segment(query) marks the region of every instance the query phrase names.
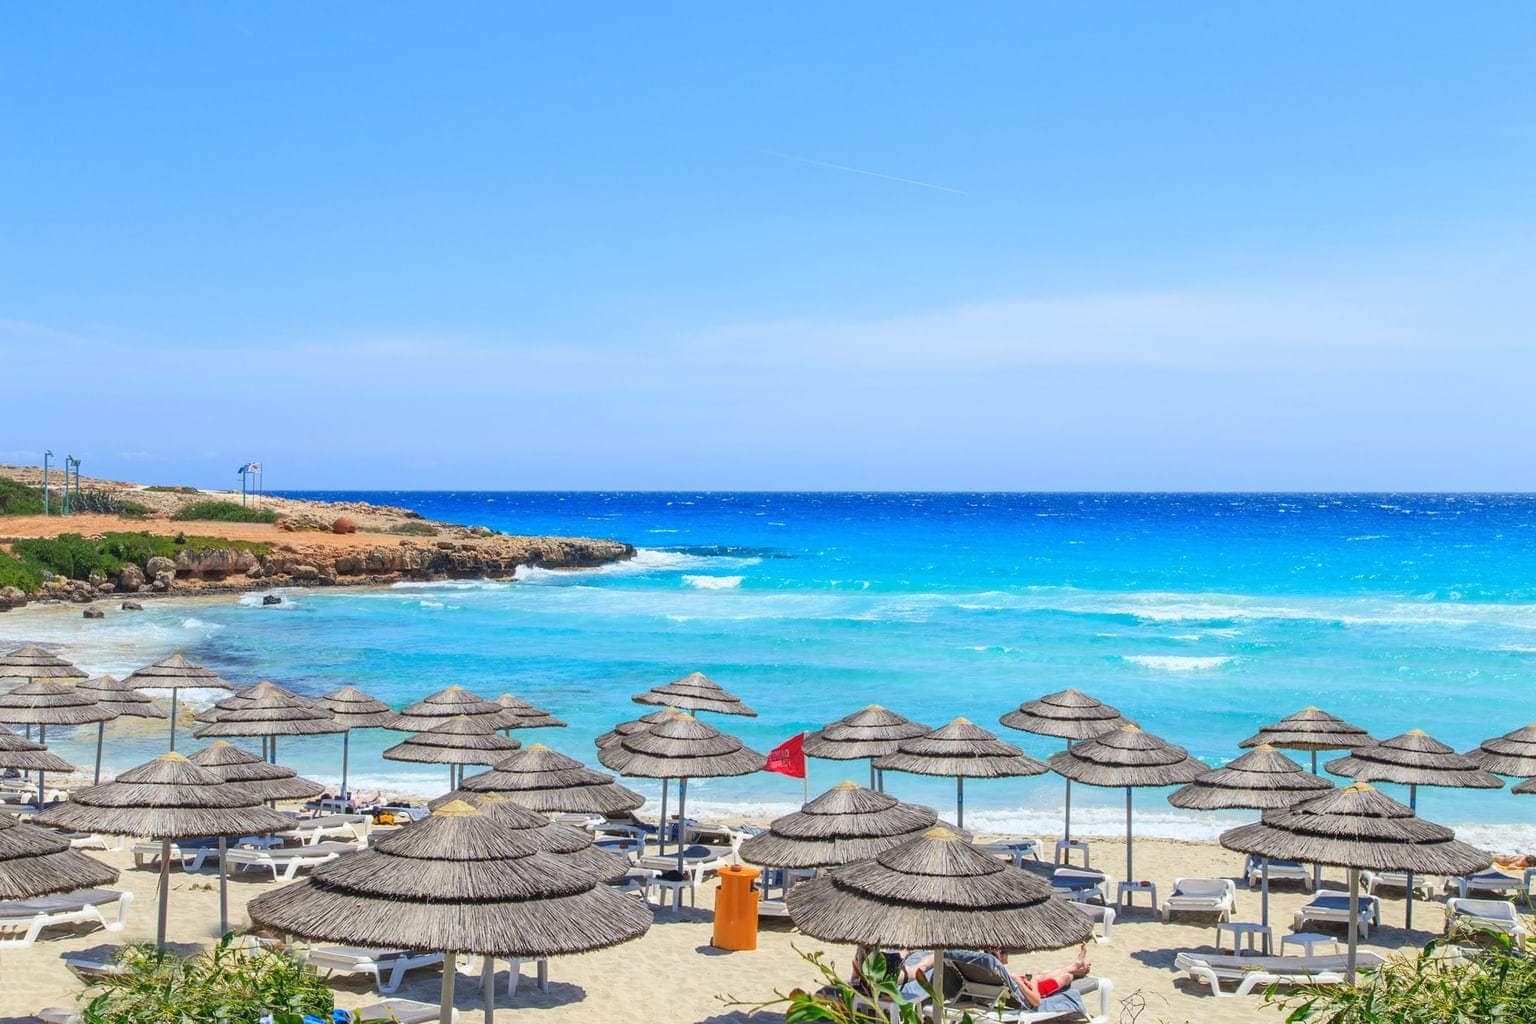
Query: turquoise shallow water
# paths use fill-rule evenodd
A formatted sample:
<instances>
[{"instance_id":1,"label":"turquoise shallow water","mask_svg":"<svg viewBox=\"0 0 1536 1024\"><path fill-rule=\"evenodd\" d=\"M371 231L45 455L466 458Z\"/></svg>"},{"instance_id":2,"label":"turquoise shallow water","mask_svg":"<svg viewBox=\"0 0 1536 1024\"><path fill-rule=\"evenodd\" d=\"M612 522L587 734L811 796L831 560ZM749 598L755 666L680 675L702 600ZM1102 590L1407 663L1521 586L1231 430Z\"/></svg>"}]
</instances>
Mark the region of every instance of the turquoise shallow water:
<instances>
[{"instance_id":1,"label":"turquoise shallow water","mask_svg":"<svg viewBox=\"0 0 1536 1024\"><path fill-rule=\"evenodd\" d=\"M1003 729L996 717L1022 701L1070 684L1095 694L1214 765L1237 754L1236 743L1262 723L1314 702L1385 737L1418 726L1461 749L1536 718L1536 498L1520 495L973 495L368 493L344 496L409 505L428 515L521 532L616 536L643 548L634 562L581 573L525 572L519 580L291 592L277 609L244 600L151 603L141 615L112 614L103 624L35 611L0 617L0 640L56 640L89 669L122 673L179 647L238 682L268 678L305 693L351 683L399 706L453 681L490 697L508 690L551 709L571 727L524 735L590 760L592 736L641 711L628 695L699 668L759 709L759 719L712 719L761 749L874 701L934 725L963 713L1041 757L1060 743ZM1420 810L1492 842L1536 844L1536 799L1493 793L1423 790ZM967 824L1044 831L1059 827L1061 781L1048 777L968 785ZM799 782L763 775L691 785L692 801L770 814L799 801ZM359 784L437 792L445 773L377 759L397 733L359 733L352 748ZM1155 791L1138 798L1138 828L1150 834L1210 835L1233 819L1177 812ZM336 777L339 741L325 737L285 741L282 760L321 780ZM1121 794L1077 789L1082 829L1118 832ZM951 783L892 774L892 791L950 808ZM107 762L125 768L159 750L157 738L114 742ZM865 772L861 764L812 763L812 791Z\"/></svg>"}]
</instances>

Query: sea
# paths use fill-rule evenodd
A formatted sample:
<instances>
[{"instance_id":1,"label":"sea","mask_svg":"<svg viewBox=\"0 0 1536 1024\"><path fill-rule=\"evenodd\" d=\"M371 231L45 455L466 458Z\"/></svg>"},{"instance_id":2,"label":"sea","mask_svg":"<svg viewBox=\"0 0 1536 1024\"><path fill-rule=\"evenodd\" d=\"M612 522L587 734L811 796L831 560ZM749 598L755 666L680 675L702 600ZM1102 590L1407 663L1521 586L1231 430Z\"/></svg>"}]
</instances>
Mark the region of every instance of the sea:
<instances>
[{"instance_id":1,"label":"sea","mask_svg":"<svg viewBox=\"0 0 1536 1024\"><path fill-rule=\"evenodd\" d=\"M1314 704L1386 738L1417 727L1463 751L1536 718L1536 496L1516 494L643 493L633 492L294 492L291 496L404 505L430 517L521 533L617 537L639 549L634 560L582 571L521 570L515 580L395 584L391 587L281 590L282 604L264 607L259 593L217 599L145 601L145 611L86 623L73 611L26 610L0 616L0 641L49 641L90 671L122 674L179 649L239 684L269 679L308 695L349 683L399 707L453 682L490 698L508 691L551 710L569 726L518 734L594 763L594 736L645 711L630 696L697 669L756 708L757 718L707 716L760 752L874 702L933 726L964 715L1043 759L1063 742L1008 730L997 719L1022 702L1070 686L1096 696L1214 767L1240 753L1237 744L1264 723ZM1419 812L1495 848L1536 847L1536 801L1504 790L1420 790ZM1046 775L967 784L965 825L999 832L1060 833L1063 780ZM702 814L779 815L800 804L801 780L764 774L690 783L690 807ZM447 788L446 769L381 760L399 733L364 731L352 738L353 788L435 794ZM1206 840L1250 814L1177 811L1157 789L1136 796L1137 834ZM1123 831L1123 792L1073 787L1074 832L1113 835ZM341 742L326 736L282 740L279 759L314 779L335 784ZM128 768L165 748L160 725L114 736L105 756L109 769ZM898 796L953 811L952 781L888 773L887 788ZM812 795L846 778L868 781L865 762L810 762ZM88 764L95 731L59 738L54 749ZM654 799L656 784L634 783Z\"/></svg>"}]
</instances>

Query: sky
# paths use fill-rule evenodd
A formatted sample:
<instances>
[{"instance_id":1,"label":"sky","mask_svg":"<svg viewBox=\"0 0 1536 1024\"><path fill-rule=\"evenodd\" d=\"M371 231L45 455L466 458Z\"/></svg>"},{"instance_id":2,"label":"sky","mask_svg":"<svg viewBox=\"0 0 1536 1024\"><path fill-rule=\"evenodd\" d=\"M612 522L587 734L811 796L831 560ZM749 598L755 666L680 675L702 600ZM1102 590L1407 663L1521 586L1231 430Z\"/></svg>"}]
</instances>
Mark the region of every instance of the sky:
<instances>
[{"instance_id":1,"label":"sky","mask_svg":"<svg viewBox=\"0 0 1536 1024\"><path fill-rule=\"evenodd\" d=\"M229 487L241 462L261 460L268 488L1240 490L1535 490L1536 270L1536 9L1527 4L848 4L797 5L7 4L0 22L0 462L37 462L44 447L78 456L87 475Z\"/></svg>"}]
</instances>

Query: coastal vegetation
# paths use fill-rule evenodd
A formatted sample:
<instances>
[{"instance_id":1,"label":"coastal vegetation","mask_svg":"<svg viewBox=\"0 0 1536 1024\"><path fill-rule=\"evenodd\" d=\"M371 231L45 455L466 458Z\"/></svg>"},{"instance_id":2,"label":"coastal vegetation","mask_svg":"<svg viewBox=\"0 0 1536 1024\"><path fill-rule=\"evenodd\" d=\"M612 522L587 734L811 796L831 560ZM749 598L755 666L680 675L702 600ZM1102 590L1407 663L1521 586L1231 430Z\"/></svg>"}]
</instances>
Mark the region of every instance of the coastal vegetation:
<instances>
[{"instance_id":1,"label":"coastal vegetation","mask_svg":"<svg viewBox=\"0 0 1536 1024\"><path fill-rule=\"evenodd\" d=\"M170 515L172 521L210 521L240 523L274 523L277 517L275 513L268 509L249 508L233 501L216 500L187 503Z\"/></svg>"},{"instance_id":2,"label":"coastal vegetation","mask_svg":"<svg viewBox=\"0 0 1536 1024\"><path fill-rule=\"evenodd\" d=\"M245 1022L271 1013L273 1024L300 1024L306 1014L330 1020L334 1004L331 990L312 972L307 972L295 957L281 950L237 948L232 933L208 950L186 957L146 945L126 947L116 961L122 972L95 978L82 997L81 1024L181 1024L185 1022Z\"/></svg>"},{"instance_id":3,"label":"coastal vegetation","mask_svg":"<svg viewBox=\"0 0 1536 1024\"><path fill-rule=\"evenodd\" d=\"M44 510L41 488L29 486L8 478L0 477L0 516L41 515Z\"/></svg>"},{"instance_id":4,"label":"coastal vegetation","mask_svg":"<svg viewBox=\"0 0 1536 1024\"><path fill-rule=\"evenodd\" d=\"M0 550L0 589L15 588L27 594L34 593L41 587L43 576L36 566L22 561Z\"/></svg>"},{"instance_id":5,"label":"coastal vegetation","mask_svg":"<svg viewBox=\"0 0 1536 1024\"><path fill-rule=\"evenodd\" d=\"M261 559L270 554L271 544L203 536L192 536L182 533L170 536L141 532L109 532L98 538L86 538L79 534L67 533L51 538L29 538L12 541L10 556L0 552L0 586L14 586L26 593L36 592L48 574L84 581L94 575L110 578L117 577L127 565L133 565L147 573L150 560L156 558L175 559L183 550L244 550Z\"/></svg>"},{"instance_id":6,"label":"coastal vegetation","mask_svg":"<svg viewBox=\"0 0 1536 1024\"><path fill-rule=\"evenodd\" d=\"M195 487L182 485L147 485L143 489L150 492L180 494L189 495L201 493L200 489Z\"/></svg>"},{"instance_id":7,"label":"coastal vegetation","mask_svg":"<svg viewBox=\"0 0 1536 1024\"><path fill-rule=\"evenodd\" d=\"M124 498L119 491L94 487L81 489L71 494L70 505L73 512L112 515L128 518L144 518L151 511L146 505ZM45 510L42 488L0 476L0 516L42 515ZM55 511L62 510L63 496L59 488L50 488L51 506Z\"/></svg>"}]
</instances>

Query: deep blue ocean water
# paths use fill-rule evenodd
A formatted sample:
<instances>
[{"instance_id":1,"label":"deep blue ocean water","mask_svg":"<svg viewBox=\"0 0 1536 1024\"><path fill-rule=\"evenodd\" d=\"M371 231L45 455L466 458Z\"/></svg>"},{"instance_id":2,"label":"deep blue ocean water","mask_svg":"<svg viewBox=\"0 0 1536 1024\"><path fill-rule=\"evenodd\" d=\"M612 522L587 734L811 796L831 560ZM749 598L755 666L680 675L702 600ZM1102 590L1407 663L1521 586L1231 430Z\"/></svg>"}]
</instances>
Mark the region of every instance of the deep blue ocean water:
<instances>
[{"instance_id":1,"label":"deep blue ocean water","mask_svg":"<svg viewBox=\"0 0 1536 1024\"><path fill-rule=\"evenodd\" d=\"M997 717L1024 700L1071 685L1095 695L1215 765L1260 724L1314 703L1386 737L1417 726L1462 749L1536 719L1536 495L1241 495L310 492L301 496L406 504L427 516L519 532L616 537L642 549L634 562L583 572L526 571L518 581L296 591L275 609L250 596L217 603L151 602L144 613L81 626L78 616L0 617L0 638L64 640L87 668L123 672L179 647L240 683L267 678L306 693L351 683L399 706L452 682L489 696L509 691L552 709L570 728L524 734L591 761L592 736L642 711L629 695L700 669L759 709L758 719L710 719L760 749L873 702L934 725L964 714L1042 758L1061 744L999 727ZM1047 777L968 785L967 824L1046 831L1059 826L1061 780ZM1536 838L1536 800L1508 794L1423 790L1420 811L1448 823L1516 824L1523 839ZM764 775L692 784L691 801L771 813L799 801L798 781ZM442 771L381 761L374 754L400 736L382 732L356 737L353 758L362 784L440 792ZM1157 792L1138 798L1141 830L1207 836L1233 819L1174 811ZM282 759L321 780L336 777L337 739L286 740ZM1083 829L1118 832L1120 793L1077 789ZM946 781L890 775L891 791L949 809L953 787ZM812 762L812 792L864 771L862 764ZM116 742L107 761L124 768L156 751L152 740Z\"/></svg>"}]
</instances>

